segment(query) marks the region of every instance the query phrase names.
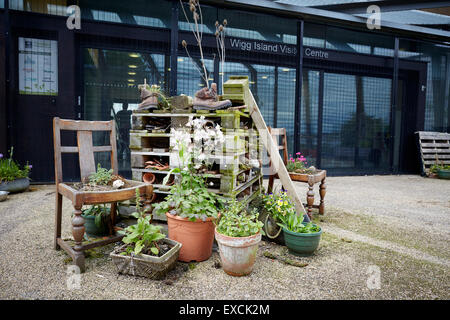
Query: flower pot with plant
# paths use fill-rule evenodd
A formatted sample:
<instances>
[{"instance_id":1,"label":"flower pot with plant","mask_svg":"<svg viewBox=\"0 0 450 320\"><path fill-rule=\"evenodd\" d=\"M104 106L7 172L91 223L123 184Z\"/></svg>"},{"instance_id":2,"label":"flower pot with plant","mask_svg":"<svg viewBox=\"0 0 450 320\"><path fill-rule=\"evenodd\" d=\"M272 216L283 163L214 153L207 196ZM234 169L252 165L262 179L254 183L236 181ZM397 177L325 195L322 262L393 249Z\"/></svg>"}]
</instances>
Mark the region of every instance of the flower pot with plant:
<instances>
[{"instance_id":1,"label":"flower pot with plant","mask_svg":"<svg viewBox=\"0 0 450 320\"><path fill-rule=\"evenodd\" d=\"M262 229L263 223L258 220L258 211L255 209L250 212L246 212L243 204L233 200L229 205L222 213L218 221L215 231L215 237L219 247L219 252L223 269L227 274L235 276L243 276L251 273L255 262L258 246L261 240L261 236L264 232Z\"/></svg>"},{"instance_id":2,"label":"flower pot with plant","mask_svg":"<svg viewBox=\"0 0 450 320\"><path fill-rule=\"evenodd\" d=\"M13 160L13 146L9 153L9 158L5 159L1 153L0 156L0 191L7 191L11 193L24 191L28 188L30 183L28 177L32 166L28 164L24 165L21 169L19 164Z\"/></svg>"},{"instance_id":3,"label":"flower pot with plant","mask_svg":"<svg viewBox=\"0 0 450 320\"><path fill-rule=\"evenodd\" d=\"M437 163L432 165L430 168L430 174L434 174L437 175L438 178L443 179L450 179L450 165L445 165L441 162L440 164Z\"/></svg>"},{"instance_id":4,"label":"flower pot with plant","mask_svg":"<svg viewBox=\"0 0 450 320\"><path fill-rule=\"evenodd\" d=\"M182 245L178 242L167 238L161 231L162 227L151 224L151 214L146 213L139 204L140 202L139 191L136 189L136 212L132 214L137 220L137 224L129 226L124 231L118 231L126 235L122 240L124 244L115 249L110 255L117 268L119 273L147 277L153 279L163 279L167 273L174 268Z\"/></svg>"},{"instance_id":5,"label":"flower pot with plant","mask_svg":"<svg viewBox=\"0 0 450 320\"><path fill-rule=\"evenodd\" d=\"M108 207L104 204L100 205L94 205L90 206L86 209L82 209L82 216L85 220L85 231L88 235L99 236L104 236L108 234L110 230L111 225L110 214L110 207Z\"/></svg>"},{"instance_id":6,"label":"flower pot with plant","mask_svg":"<svg viewBox=\"0 0 450 320\"><path fill-rule=\"evenodd\" d=\"M282 227L286 246L288 247L290 253L299 256L308 256L314 253L314 251L318 248L322 232L322 229L317 225L310 222L304 222L304 216L297 214L293 205L291 208L287 207L287 210L277 217L281 221L278 226Z\"/></svg>"},{"instance_id":7,"label":"flower pot with plant","mask_svg":"<svg viewBox=\"0 0 450 320\"><path fill-rule=\"evenodd\" d=\"M214 237L214 228L213 219L217 218L223 201L207 188L205 182L206 175L200 175L198 170L206 165L212 150L223 142L223 135L218 125L214 127L208 126L208 122L203 117L194 120L192 116L184 129L172 129L172 138L175 143L173 151L177 151L180 167L172 169L164 179L163 184L166 184L172 174L178 174L175 184L170 187L169 193L163 201L154 205L156 214L167 216L169 238L181 242L183 246L178 259L185 262L206 260L211 256Z\"/></svg>"},{"instance_id":8,"label":"flower pot with plant","mask_svg":"<svg viewBox=\"0 0 450 320\"><path fill-rule=\"evenodd\" d=\"M307 167L307 162L305 157L299 152L296 153L296 158L290 157L286 164L286 168L290 176L293 181L297 181L308 182L310 174L316 177L319 179L325 174L325 170L318 170L313 166Z\"/></svg>"}]
</instances>

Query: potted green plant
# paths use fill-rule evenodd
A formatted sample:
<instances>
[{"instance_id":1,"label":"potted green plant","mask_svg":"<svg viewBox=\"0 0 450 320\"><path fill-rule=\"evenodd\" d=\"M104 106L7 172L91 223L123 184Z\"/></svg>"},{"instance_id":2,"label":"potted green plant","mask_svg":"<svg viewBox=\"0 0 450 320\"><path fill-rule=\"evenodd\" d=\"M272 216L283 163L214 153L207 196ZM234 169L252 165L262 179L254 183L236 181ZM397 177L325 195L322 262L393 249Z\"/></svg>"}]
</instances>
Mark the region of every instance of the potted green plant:
<instances>
[{"instance_id":1,"label":"potted green plant","mask_svg":"<svg viewBox=\"0 0 450 320\"><path fill-rule=\"evenodd\" d=\"M215 231L215 237L219 247L219 252L223 269L228 274L234 276L243 276L251 273L255 262L259 242L261 241L261 236L264 232L262 229L263 223L258 220L258 213L255 208L250 212L246 211L243 204L233 200L229 205L222 213L218 221Z\"/></svg>"},{"instance_id":2,"label":"potted green plant","mask_svg":"<svg viewBox=\"0 0 450 320\"><path fill-rule=\"evenodd\" d=\"M430 173L436 174L440 179L450 179L450 165L444 165L443 163L439 164L436 163L430 167Z\"/></svg>"},{"instance_id":3,"label":"potted green plant","mask_svg":"<svg viewBox=\"0 0 450 320\"><path fill-rule=\"evenodd\" d=\"M297 214L291 201L287 201L285 204L283 201L284 210L278 210L279 206L276 207L280 214L277 217L279 226L282 227L285 243L291 253L298 256L309 256L318 248L322 232L322 229L317 225L310 222L304 222L304 216Z\"/></svg>"},{"instance_id":4,"label":"potted green plant","mask_svg":"<svg viewBox=\"0 0 450 320\"><path fill-rule=\"evenodd\" d=\"M89 235L98 236L102 236L107 235L109 231L110 222L110 207L108 207L104 204L99 205L94 205L90 206L86 209L82 209L82 216L85 220L85 232Z\"/></svg>"},{"instance_id":5,"label":"potted green plant","mask_svg":"<svg viewBox=\"0 0 450 320\"><path fill-rule=\"evenodd\" d=\"M177 174L176 183L170 187L169 193L164 201L154 204L155 214L166 215L168 220L168 228L169 238L181 242L183 246L178 259L185 262L206 260L211 256L214 237L214 227L213 220L218 217L219 211L223 203L221 199L207 189L205 178L209 175L200 175L198 171L207 164L211 150L223 142L223 136L219 126L207 127L207 121L203 117L194 120L192 116L184 129L171 130L172 138L175 143L173 151L178 153L180 167L172 169L164 179L163 184L166 184L171 174Z\"/></svg>"},{"instance_id":6,"label":"potted green plant","mask_svg":"<svg viewBox=\"0 0 450 320\"><path fill-rule=\"evenodd\" d=\"M13 160L13 147L11 147L9 154L9 158L5 159L1 153L0 156L0 191L7 191L11 193L24 191L28 188L30 183L28 178L32 165L26 164L21 169L19 164Z\"/></svg>"},{"instance_id":7,"label":"potted green plant","mask_svg":"<svg viewBox=\"0 0 450 320\"><path fill-rule=\"evenodd\" d=\"M136 212L132 214L137 219L137 223L126 228L126 229L118 232L125 234L125 237L121 240L124 244L115 249L110 255L119 272L123 274L128 274L147 277L153 279L163 279L167 273L174 268L182 245L178 242L167 238L161 231L162 227L151 224L151 214L147 214L140 206L140 200L139 191L137 188L136 193Z\"/></svg>"}]
</instances>

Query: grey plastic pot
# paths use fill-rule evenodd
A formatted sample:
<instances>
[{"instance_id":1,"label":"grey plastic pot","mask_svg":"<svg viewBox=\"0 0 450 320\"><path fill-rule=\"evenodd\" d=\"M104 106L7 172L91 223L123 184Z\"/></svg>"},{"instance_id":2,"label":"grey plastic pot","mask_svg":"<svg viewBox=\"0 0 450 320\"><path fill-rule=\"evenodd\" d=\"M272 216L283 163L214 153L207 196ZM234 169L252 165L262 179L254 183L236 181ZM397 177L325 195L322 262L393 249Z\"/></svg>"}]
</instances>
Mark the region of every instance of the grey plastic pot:
<instances>
[{"instance_id":1,"label":"grey plastic pot","mask_svg":"<svg viewBox=\"0 0 450 320\"><path fill-rule=\"evenodd\" d=\"M20 192L24 191L29 187L30 183L29 179L27 178L19 178L21 179L16 179L12 181L2 182L0 184L0 191L7 191L11 193Z\"/></svg>"}]
</instances>

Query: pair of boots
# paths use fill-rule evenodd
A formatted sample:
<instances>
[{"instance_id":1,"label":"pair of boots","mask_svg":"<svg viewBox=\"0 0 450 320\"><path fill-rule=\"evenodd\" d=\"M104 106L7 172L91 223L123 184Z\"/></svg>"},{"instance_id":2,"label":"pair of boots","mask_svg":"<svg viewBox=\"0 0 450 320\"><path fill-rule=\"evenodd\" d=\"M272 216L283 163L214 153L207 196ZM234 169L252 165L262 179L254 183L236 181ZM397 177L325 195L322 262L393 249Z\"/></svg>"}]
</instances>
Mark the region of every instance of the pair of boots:
<instances>
[{"instance_id":1,"label":"pair of boots","mask_svg":"<svg viewBox=\"0 0 450 320\"><path fill-rule=\"evenodd\" d=\"M230 100L226 100L220 101L218 100L217 91L217 87L216 83L211 83L211 89L206 88L208 87L203 88L196 92L195 96L193 100L193 108L196 110L218 110L233 106Z\"/></svg>"}]
</instances>

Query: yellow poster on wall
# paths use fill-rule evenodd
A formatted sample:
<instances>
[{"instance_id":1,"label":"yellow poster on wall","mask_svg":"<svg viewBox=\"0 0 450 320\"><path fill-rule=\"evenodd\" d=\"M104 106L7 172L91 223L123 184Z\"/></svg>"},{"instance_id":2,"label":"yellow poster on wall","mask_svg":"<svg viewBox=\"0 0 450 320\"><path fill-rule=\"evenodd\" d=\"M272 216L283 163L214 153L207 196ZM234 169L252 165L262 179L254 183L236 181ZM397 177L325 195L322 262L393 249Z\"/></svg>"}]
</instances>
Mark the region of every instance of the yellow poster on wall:
<instances>
[{"instance_id":1,"label":"yellow poster on wall","mask_svg":"<svg viewBox=\"0 0 450 320\"><path fill-rule=\"evenodd\" d=\"M42 95L58 95L58 66L57 45L57 41L53 40L40 39L19 37L19 94Z\"/></svg>"}]
</instances>

